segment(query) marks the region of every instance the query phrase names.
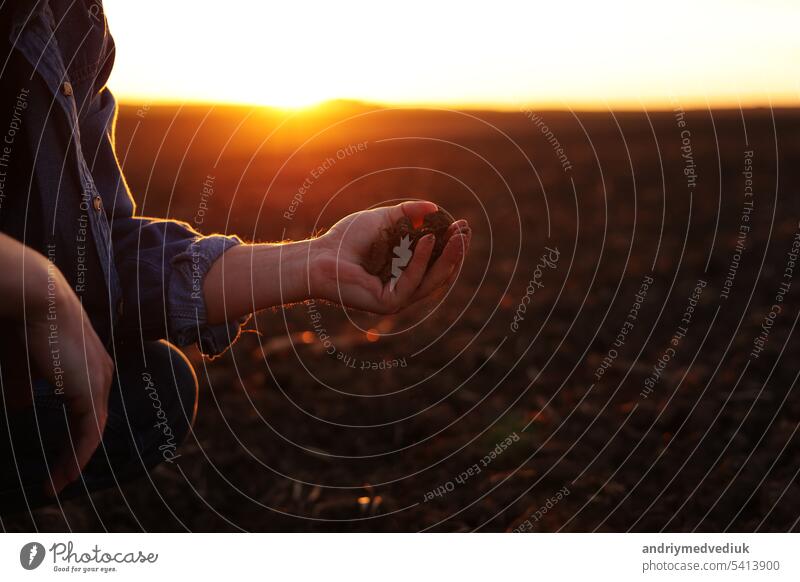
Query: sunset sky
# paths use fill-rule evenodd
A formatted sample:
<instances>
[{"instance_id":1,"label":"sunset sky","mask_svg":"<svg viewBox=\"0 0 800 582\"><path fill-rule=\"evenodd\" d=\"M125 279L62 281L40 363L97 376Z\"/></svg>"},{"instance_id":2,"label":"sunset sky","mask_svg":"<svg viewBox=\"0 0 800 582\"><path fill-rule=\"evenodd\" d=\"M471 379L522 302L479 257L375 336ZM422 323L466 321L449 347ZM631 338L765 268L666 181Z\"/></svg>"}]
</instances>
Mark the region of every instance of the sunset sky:
<instances>
[{"instance_id":1,"label":"sunset sky","mask_svg":"<svg viewBox=\"0 0 800 582\"><path fill-rule=\"evenodd\" d=\"M668 107L672 97L685 106L797 106L800 96L800 4L797 0L632 2L617 0L602 2L436 2L432 0L391 3L338 1L328 3L161 0L105 0L106 14L119 51L110 85L125 102L189 101L223 102L298 107L338 98L389 104L517 108L524 105L537 107L610 108Z\"/></svg>"}]
</instances>

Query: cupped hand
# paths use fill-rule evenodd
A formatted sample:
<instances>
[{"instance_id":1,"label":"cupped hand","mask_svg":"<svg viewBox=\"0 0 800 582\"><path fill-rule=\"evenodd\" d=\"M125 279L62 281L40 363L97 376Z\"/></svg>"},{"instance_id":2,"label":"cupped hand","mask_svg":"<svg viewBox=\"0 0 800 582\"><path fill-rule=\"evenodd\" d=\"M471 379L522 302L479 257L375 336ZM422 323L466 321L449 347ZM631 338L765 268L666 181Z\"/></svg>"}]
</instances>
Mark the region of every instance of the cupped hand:
<instances>
[{"instance_id":1,"label":"cupped hand","mask_svg":"<svg viewBox=\"0 0 800 582\"><path fill-rule=\"evenodd\" d=\"M313 295L353 308L381 314L395 313L450 286L457 276L469 247L471 232L466 220L458 220L449 226L450 237L441 254L432 266L427 268L436 239L431 234L419 239L409 262L396 282L382 283L380 278L367 272L363 266L373 244L385 228L389 228L402 217L408 217L415 226L421 223L425 215L438 209L435 203L424 201L409 201L394 206L384 207L354 213L337 222L329 231L314 241L309 275Z\"/></svg>"}]
</instances>

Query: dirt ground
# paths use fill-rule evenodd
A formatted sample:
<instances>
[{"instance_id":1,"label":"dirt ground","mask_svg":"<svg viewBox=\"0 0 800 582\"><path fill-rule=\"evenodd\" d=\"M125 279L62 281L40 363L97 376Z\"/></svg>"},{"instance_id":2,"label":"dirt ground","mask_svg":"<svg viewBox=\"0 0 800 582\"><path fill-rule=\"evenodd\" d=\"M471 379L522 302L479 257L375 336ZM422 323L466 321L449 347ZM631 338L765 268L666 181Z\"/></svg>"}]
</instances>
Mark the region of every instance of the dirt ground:
<instances>
[{"instance_id":1,"label":"dirt ground","mask_svg":"<svg viewBox=\"0 0 800 582\"><path fill-rule=\"evenodd\" d=\"M210 363L188 348L201 383L198 420L175 463L158 466L147 479L27 515L2 518L4 530L140 531L596 531L797 531L800 514L800 400L795 392L800 354L797 332L800 274L791 252L800 232L800 112L767 110L630 113L387 111L340 102L328 112L285 119L251 109L123 107L117 139L119 155L142 214L184 219L204 233L235 232L247 240L276 241L310 236L352 211L410 197L429 197L453 216L468 218L474 234L468 262L451 293L439 304L422 305L395 317L377 317L315 302L261 313L229 353Z\"/></svg>"}]
</instances>

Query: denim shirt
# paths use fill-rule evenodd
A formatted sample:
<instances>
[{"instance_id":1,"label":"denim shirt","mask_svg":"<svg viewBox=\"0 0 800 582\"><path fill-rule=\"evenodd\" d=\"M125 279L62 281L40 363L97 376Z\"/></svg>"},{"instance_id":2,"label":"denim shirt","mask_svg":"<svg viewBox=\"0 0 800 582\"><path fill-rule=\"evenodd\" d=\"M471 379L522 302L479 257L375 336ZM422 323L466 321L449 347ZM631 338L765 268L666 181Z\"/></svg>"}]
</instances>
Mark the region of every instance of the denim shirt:
<instances>
[{"instance_id":1,"label":"denim shirt","mask_svg":"<svg viewBox=\"0 0 800 582\"><path fill-rule=\"evenodd\" d=\"M8 168L22 168L25 157L30 161L26 175L8 183L23 184L22 191L4 191L0 200L1 228L51 258L79 295L98 335L109 346L120 337L133 336L142 341L165 338L181 346L197 341L203 353L210 355L220 354L238 336L243 319L217 326L208 325L201 283L212 264L224 251L242 242L236 236L202 236L183 222L138 216L114 150L114 126L118 107L106 84L114 59L114 47L99 0L35 0L6 3L9 27L6 67L14 56L28 68L23 87L10 86L3 73L3 92L16 102L0 130L11 143L4 152Z\"/></svg>"}]
</instances>

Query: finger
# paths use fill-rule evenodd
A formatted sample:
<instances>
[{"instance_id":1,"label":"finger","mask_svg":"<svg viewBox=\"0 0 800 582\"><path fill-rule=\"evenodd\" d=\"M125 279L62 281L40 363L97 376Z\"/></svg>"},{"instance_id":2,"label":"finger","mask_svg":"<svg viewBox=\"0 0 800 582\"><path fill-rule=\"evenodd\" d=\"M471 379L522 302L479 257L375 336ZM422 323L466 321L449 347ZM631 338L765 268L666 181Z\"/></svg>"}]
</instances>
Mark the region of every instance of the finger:
<instances>
[{"instance_id":1,"label":"finger","mask_svg":"<svg viewBox=\"0 0 800 582\"><path fill-rule=\"evenodd\" d=\"M422 200L416 201L407 201L389 208L392 223L404 217L408 217L415 226L421 224L425 216L430 213L438 211L438 207L435 203Z\"/></svg>"},{"instance_id":2,"label":"finger","mask_svg":"<svg viewBox=\"0 0 800 582\"><path fill-rule=\"evenodd\" d=\"M435 240L435 235L429 234L418 240L411 260L402 273L394 288L396 299L404 303L414 292L418 287L424 276L433 248Z\"/></svg>"},{"instance_id":3,"label":"finger","mask_svg":"<svg viewBox=\"0 0 800 582\"><path fill-rule=\"evenodd\" d=\"M461 271L463 265L463 261L457 264L452 270L441 289L447 289L451 287L454 283Z\"/></svg>"},{"instance_id":4,"label":"finger","mask_svg":"<svg viewBox=\"0 0 800 582\"><path fill-rule=\"evenodd\" d=\"M465 232L469 229L469 225L466 219L461 219L449 225L446 235L447 239L458 233Z\"/></svg>"},{"instance_id":5,"label":"finger","mask_svg":"<svg viewBox=\"0 0 800 582\"><path fill-rule=\"evenodd\" d=\"M430 295L435 296L443 294L453 285L460 274L462 270L466 253L469 251L469 246L470 236L467 235L466 249L460 261L457 261L456 265L452 269L450 273L443 284Z\"/></svg>"},{"instance_id":6,"label":"finger","mask_svg":"<svg viewBox=\"0 0 800 582\"><path fill-rule=\"evenodd\" d=\"M415 298L420 298L432 292L443 285L453 270L463 258L465 245L461 239L462 235L458 235L450 237L441 254L430 269L415 294Z\"/></svg>"},{"instance_id":7,"label":"finger","mask_svg":"<svg viewBox=\"0 0 800 582\"><path fill-rule=\"evenodd\" d=\"M458 234L451 237L439 257L424 278L421 284L415 292L413 300L419 300L432 293L441 287L445 285L450 278L452 273L458 271L464 259L468 245L468 235L464 234Z\"/></svg>"}]
</instances>

